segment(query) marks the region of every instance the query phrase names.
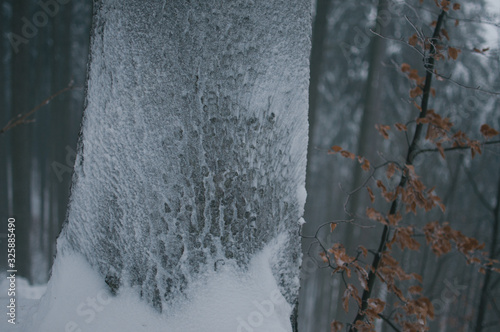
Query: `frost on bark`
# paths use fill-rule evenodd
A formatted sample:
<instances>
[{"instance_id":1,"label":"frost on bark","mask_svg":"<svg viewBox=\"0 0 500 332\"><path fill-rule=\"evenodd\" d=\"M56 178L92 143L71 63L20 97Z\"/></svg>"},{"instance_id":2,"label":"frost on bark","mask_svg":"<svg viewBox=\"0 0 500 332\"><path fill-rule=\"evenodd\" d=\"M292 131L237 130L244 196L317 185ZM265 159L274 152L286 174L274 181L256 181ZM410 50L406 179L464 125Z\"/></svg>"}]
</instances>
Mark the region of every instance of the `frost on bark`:
<instances>
[{"instance_id":1,"label":"frost on bark","mask_svg":"<svg viewBox=\"0 0 500 332\"><path fill-rule=\"evenodd\" d=\"M310 0L205 0L187 1L103 0L95 2L87 96L67 222L59 240L58 252L71 251L82 253L113 289L128 285L139 289L142 297L160 310L206 272L224 264L236 264L244 268L252 255L281 235L288 237L273 266L274 274L284 296L292 305L297 299L300 258L299 221L303 212L307 130L308 61L310 48Z\"/></svg>"}]
</instances>

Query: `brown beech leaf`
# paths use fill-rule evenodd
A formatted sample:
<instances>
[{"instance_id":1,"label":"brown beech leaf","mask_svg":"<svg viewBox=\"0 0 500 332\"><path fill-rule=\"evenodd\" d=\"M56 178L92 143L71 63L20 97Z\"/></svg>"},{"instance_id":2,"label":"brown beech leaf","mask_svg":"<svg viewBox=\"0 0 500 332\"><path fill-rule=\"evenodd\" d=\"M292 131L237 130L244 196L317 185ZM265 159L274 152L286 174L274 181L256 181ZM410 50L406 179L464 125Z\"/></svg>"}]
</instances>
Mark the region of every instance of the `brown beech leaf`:
<instances>
[{"instance_id":1,"label":"brown beech leaf","mask_svg":"<svg viewBox=\"0 0 500 332\"><path fill-rule=\"evenodd\" d=\"M422 111L422 109L420 105L419 105L414 101L413 100L413 104L421 113Z\"/></svg>"},{"instance_id":2,"label":"brown beech leaf","mask_svg":"<svg viewBox=\"0 0 500 332\"><path fill-rule=\"evenodd\" d=\"M356 274L357 272L359 282L363 289L368 290L368 283L367 285L368 273L363 268L359 268L357 269L356 270Z\"/></svg>"},{"instance_id":3,"label":"brown beech leaf","mask_svg":"<svg viewBox=\"0 0 500 332\"><path fill-rule=\"evenodd\" d=\"M385 225L387 225L387 222L381 213L377 211L373 208L370 207L366 209L366 215L367 215L369 219L377 221Z\"/></svg>"},{"instance_id":4,"label":"brown beech leaf","mask_svg":"<svg viewBox=\"0 0 500 332\"><path fill-rule=\"evenodd\" d=\"M341 151L343 150L342 147L335 145L336 146L332 146L331 149L333 151L336 153Z\"/></svg>"},{"instance_id":5,"label":"brown beech leaf","mask_svg":"<svg viewBox=\"0 0 500 332\"><path fill-rule=\"evenodd\" d=\"M376 124L375 127L384 138L384 139L388 139L389 138L389 134L390 126L386 125L382 125Z\"/></svg>"},{"instance_id":6,"label":"brown beech leaf","mask_svg":"<svg viewBox=\"0 0 500 332\"><path fill-rule=\"evenodd\" d=\"M402 220L402 216L400 212L395 213L397 214L389 214L388 216L389 224L395 226Z\"/></svg>"},{"instance_id":7,"label":"brown beech leaf","mask_svg":"<svg viewBox=\"0 0 500 332\"><path fill-rule=\"evenodd\" d=\"M387 189L381 180L377 180L376 183L378 188L382 188L381 189L383 193L387 192Z\"/></svg>"},{"instance_id":8,"label":"brown beech leaf","mask_svg":"<svg viewBox=\"0 0 500 332\"><path fill-rule=\"evenodd\" d=\"M398 131L407 131L407 126L401 123L396 123L395 126Z\"/></svg>"},{"instance_id":9,"label":"brown beech leaf","mask_svg":"<svg viewBox=\"0 0 500 332\"><path fill-rule=\"evenodd\" d=\"M408 292L411 294L418 294L422 293L423 288L421 287L423 286L410 286L412 287L408 288Z\"/></svg>"},{"instance_id":10,"label":"brown beech leaf","mask_svg":"<svg viewBox=\"0 0 500 332\"><path fill-rule=\"evenodd\" d=\"M449 35L446 29L441 29L441 33L447 40L451 40L450 39Z\"/></svg>"},{"instance_id":11,"label":"brown beech leaf","mask_svg":"<svg viewBox=\"0 0 500 332\"><path fill-rule=\"evenodd\" d=\"M361 167L364 171L368 171L370 168L370 163L366 158L359 156L358 157L358 161L361 165Z\"/></svg>"},{"instance_id":12,"label":"brown beech leaf","mask_svg":"<svg viewBox=\"0 0 500 332\"><path fill-rule=\"evenodd\" d=\"M368 253L368 251L364 246L360 245L358 247L361 251L364 257L366 257Z\"/></svg>"},{"instance_id":13,"label":"brown beech leaf","mask_svg":"<svg viewBox=\"0 0 500 332\"><path fill-rule=\"evenodd\" d=\"M413 273L411 274L413 278L414 279L420 282L421 283L423 282L423 278L420 275L416 273Z\"/></svg>"},{"instance_id":14,"label":"brown beech leaf","mask_svg":"<svg viewBox=\"0 0 500 332\"><path fill-rule=\"evenodd\" d=\"M489 50L491 48L483 48L482 50L477 48L473 48L473 52L477 53L481 53L481 54Z\"/></svg>"},{"instance_id":15,"label":"brown beech leaf","mask_svg":"<svg viewBox=\"0 0 500 332\"><path fill-rule=\"evenodd\" d=\"M491 138L500 134L500 132L491 127L487 124L483 124L480 129L481 134L487 139Z\"/></svg>"},{"instance_id":16,"label":"brown beech leaf","mask_svg":"<svg viewBox=\"0 0 500 332\"><path fill-rule=\"evenodd\" d=\"M448 11L449 10L449 6L451 2L452 1L446 0L442 0L440 4L441 8L445 11Z\"/></svg>"},{"instance_id":17,"label":"brown beech leaf","mask_svg":"<svg viewBox=\"0 0 500 332\"><path fill-rule=\"evenodd\" d=\"M416 46L416 45L418 41L418 37L416 33L412 35L409 39L408 43L412 46Z\"/></svg>"},{"instance_id":18,"label":"brown beech leaf","mask_svg":"<svg viewBox=\"0 0 500 332\"><path fill-rule=\"evenodd\" d=\"M412 69L408 74L409 79L410 79L418 83L420 83L420 82L422 79L418 73L418 70L414 69Z\"/></svg>"},{"instance_id":19,"label":"brown beech leaf","mask_svg":"<svg viewBox=\"0 0 500 332\"><path fill-rule=\"evenodd\" d=\"M396 165L394 163L390 163L387 168L386 171L386 177L389 179L391 179L395 173L396 169Z\"/></svg>"},{"instance_id":20,"label":"brown beech leaf","mask_svg":"<svg viewBox=\"0 0 500 332\"><path fill-rule=\"evenodd\" d=\"M446 159L444 151L444 149L441 143L436 143L436 146L440 154L444 161L445 158Z\"/></svg>"},{"instance_id":21,"label":"brown beech leaf","mask_svg":"<svg viewBox=\"0 0 500 332\"><path fill-rule=\"evenodd\" d=\"M333 232L337 226L337 224L335 223L330 223L330 228L331 232Z\"/></svg>"},{"instance_id":22,"label":"brown beech leaf","mask_svg":"<svg viewBox=\"0 0 500 332\"><path fill-rule=\"evenodd\" d=\"M458 56L458 55L461 51L462 50L452 47L448 47L448 56L454 60L456 60Z\"/></svg>"},{"instance_id":23,"label":"brown beech leaf","mask_svg":"<svg viewBox=\"0 0 500 332\"><path fill-rule=\"evenodd\" d=\"M343 325L342 323L337 321L333 321L331 324L331 332L338 332L342 331L343 327Z\"/></svg>"},{"instance_id":24,"label":"brown beech leaf","mask_svg":"<svg viewBox=\"0 0 500 332\"><path fill-rule=\"evenodd\" d=\"M352 153L348 151L344 150L340 152L341 155L346 158L349 158L353 160L357 157Z\"/></svg>"},{"instance_id":25,"label":"brown beech leaf","mask_svg":"<svg viewBox=\"0 0 500 332\"><path fill-rule=\"evenodd\" d=\"M373 203L375 199L374 193L373 192L371 188L370 187L366 187L367 190L370 198L371 203Z\"/></svg>"},{"instance_id":26,"label":"brown beech leaf","mask_svg":"<svg viewBox=\"0 0 500 332\"><path fill-rule=\"evenodd\" d=\"M319 254L321 258L324 261L322 262L329 263L329 259L327 255L323 252L322 252Z\"/></svg>"},{"instance_id":27,"label":"brown beech leaf","mask_svg":"<svg viewBox=\"0 0 500 332\"><path fill-rule=\"evenodd\" d=\"M418 177L416 173L415 168L413 165L412 165L409 164L405 165L405 166L409 176L413 179L419 178Z\"/></svg>"},{"instance_id":28,"label":"brown beech leaf","mask_svg":"<svg viewBox=\"0 0 500 332\"><path fill-rule=\"evenodd\" d=\"M421 86L416 86L416 87L410 90L410 97L412 98L416 98L416 97L421 95L423 94L423 90L419 87Z\"/></svg>"},{"instance_id":29,"label":"brown beech leaf","mask_svg":"<svg viewBox=\"0 0 500 332\"><path fill-rule=\"evenodd\" d=\"M481 146L479 141L475 140L471 140L468 144L470 148L471 152L472 159L473 158L474 158L476 154L476 153L481 154L482 154Z\"/></svg>"},{"instance_id":30,"label":"brown beech leaf","mask_svg":"<svg viewBox=\"0 0 500 332\"><path fill-rule=\"evenodd\" d=\"M461 6L459 3L454 3L453 6L453 10L460 10Z\"/></svg>"},{"instance_id":31,"label":"brown beech leaf","mask_svg":"<svg viewBox=\"0 0 500 332\"><path fill-rule=\"evenodd\" d=\"M411 68L411 66L409 64L405 63L404 62L401 66L401 71L405 73L408 72L410 72Z\"/></svg>"},{"instance_id":32,"label":"brown beech leaf","mask_svg":"<svg viewBox=\"0 0 500 332\"><path fill-rule=\"evenodd\" d=\"M377 298L371 298L366 302L368 302L368 306L372 309L373 309L374 313L378 315L378 314L382 313L385 307L385 302Z\"/></svg>"},{"instance_id":33,"label":"brown beech leaf","mask_svg":"<svg viewBox=\"0 0 500 332\"><path fill-rule=\"evenodd\" d=\"M349 301L351 296L351 292L350 287L347 287L346 290L345 290L342 298L343 302L343 307L346 313L347 312L349 311ZM350 284L349 286L351 286Z\"/></svg>"}]
</instances>

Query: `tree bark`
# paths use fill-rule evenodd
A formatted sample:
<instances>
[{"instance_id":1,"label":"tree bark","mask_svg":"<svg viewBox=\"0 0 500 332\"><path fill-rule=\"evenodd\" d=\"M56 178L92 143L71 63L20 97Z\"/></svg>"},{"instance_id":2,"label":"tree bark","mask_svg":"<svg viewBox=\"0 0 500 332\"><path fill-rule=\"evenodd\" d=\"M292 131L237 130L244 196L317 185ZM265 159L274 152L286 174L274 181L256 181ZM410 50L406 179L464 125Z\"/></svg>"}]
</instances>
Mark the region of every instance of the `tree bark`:
<instances>
[{"instance_id":1,"label":"tree bark","mask_svg":"<svg viewBox=\"0 0 500 332\"><path fill-rule=\"evenodd\" d=\"M106 280L112 291L124 286L134 286L145 300L160 311L206 273L225 263L245 267L254 254L281 235L286 237L285 245L278 253L273 269L275 278L288 302L293 305L297 303L300 256L299 221L303 213L307 131L307 90L309 74L310 26L310 2L305 0L281 1L152 1L128 0L119 2L102 0L94 4L96 12L93 23L87 99L74 174L68 218L58 243L58 252L75 251L84 255L88 261Z\"/></svg>"},{"instance_id":2,"label":"tree bark","mask_svg":"<svg viewBox=\"0 0 500 332\"><path fill-rule=\"evenodd\" d=\"M475 331L479 332L483 331L483 327L484 321L486 316L487 306L490 296L488 293L490 289L490 282L492 275L492 271L490 269L486 270L485 275L481 289L477 318L475 324ZM491 259L495 259L495 254L497 246L498 237L498 233L500 226L500 179L499 177L497 192L497 199L496 204L493 210L491 211L493 215L493 228L491 234L489 257Z\"/></svg>"}]
</instances>

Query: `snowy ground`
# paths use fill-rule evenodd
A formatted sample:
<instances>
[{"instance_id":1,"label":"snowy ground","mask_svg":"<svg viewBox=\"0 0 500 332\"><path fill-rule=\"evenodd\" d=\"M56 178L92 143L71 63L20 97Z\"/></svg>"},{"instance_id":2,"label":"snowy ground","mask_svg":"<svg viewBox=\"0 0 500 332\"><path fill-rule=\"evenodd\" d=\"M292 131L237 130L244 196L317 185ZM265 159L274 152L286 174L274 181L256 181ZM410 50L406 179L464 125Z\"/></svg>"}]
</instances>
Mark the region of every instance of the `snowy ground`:
<instances>
[{"instance_id":1,"label":"snowy ground","mask_svg":"<svg viewBox=\"0 0 500 332\"><path fill-rule=\"evenodd\" d=\"M8 306L10 298L8 297L9 281L6 274L0 274L0 306L2 309L2 313L0 323L0 331L4 332L17 331L25 331L22 327L22 323L27 321L29 317L29 314L37 304L41 296L45 293L46 285L42 286L30 286L26 279L22 278L16 278L16 314L15 325L7 322L10 318L7 314L9 310Z\"/></svg>"},{"instance_id":2,"label":"snowy ground","mask_svg":"<svg viewBox=\"0 0 500 332\"><path fill-rule=\"evenodd\" d=\"M202 282L188 291L187 298L172 306L161 316L140 301L131 289L124 290L117 296L111 296L103 283L82 257L75 254L58 258L54 267L53 275L48 287L31 287L22 279L16 279L17 296L16 325L9 324L5 313L0 323L0 331L49 332L126 332L157 331L180 332L210 331L217 332L284 332L291 331L289 319L291 308L279 291L272 275L269 264L271 252L266 250L257 255L252 261L249 270L244 273L236 268L228 267L224 270L210 275ZM1 307L6 311L8 302L5 290L1 291ZM5 275L0 286L3 290L9 289ZM37 301L46 289L46 295Z\"/></svg>"}]
</instances>

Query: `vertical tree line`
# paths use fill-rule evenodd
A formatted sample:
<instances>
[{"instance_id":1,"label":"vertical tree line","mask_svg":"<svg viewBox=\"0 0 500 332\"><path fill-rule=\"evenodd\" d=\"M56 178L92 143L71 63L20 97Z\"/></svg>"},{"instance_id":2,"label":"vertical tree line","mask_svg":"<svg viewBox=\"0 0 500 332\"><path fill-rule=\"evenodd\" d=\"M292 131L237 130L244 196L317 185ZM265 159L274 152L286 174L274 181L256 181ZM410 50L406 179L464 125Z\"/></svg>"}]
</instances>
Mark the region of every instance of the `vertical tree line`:
<instances>
[{"instance_id":1,"label":"vertical tree line","mask_svg":"<svg viewBox=\"0 0 500 332\"><path fill-rule=\"evenodd\" d=\"M0 127L4 128L9 121L29 112L52 95L65 88L73 80L73 89L59 95L37 111L23 123L0 134L1 196L2 218L16 217L16 238L17 252L16 263L19 275L35 283L46 283L55 251L55 240L66 214L72 165L68 156L76 148L76 136L81 116L91 13L91 1L76 2L60 1L6 1L2 2L1 56L2 82L0 98L2 107ZM5 235L6 229L1 229L0 238L2 249L7 244ZM2 266L7 262L1 255Z\"/></svg>"}]
</instances>

